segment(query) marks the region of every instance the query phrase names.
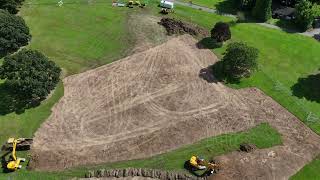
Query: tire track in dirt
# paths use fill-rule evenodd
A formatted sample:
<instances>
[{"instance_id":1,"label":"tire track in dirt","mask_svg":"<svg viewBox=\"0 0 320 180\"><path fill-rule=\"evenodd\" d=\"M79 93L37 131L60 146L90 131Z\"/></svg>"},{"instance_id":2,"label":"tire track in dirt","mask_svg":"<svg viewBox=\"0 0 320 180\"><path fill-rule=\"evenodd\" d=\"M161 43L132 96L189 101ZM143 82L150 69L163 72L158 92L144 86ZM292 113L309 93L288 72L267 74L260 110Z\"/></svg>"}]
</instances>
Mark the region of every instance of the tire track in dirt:
<instances>
[{"instance_id":1,"label":"tire track in dirt","mask_svg":"<svg viewBox=\"0 0 320 180\"><path fill-rule=\"evenodd\" d=\"M197 48L195 39L188 35L184 35L170 40L166 43L107 65L76 75L71 76L64 79L65 91L64 97L54 106L52 114L41 126L35 135L30 166L42 170L57 170L82 165L104 163L150 157L154 155L176 149L184 145L193 143L207 137L246 130L251 128L262 122L267 122L281 133L283 140L283 145L267 149L260 150L247 154L236 152L219 157L224 167L219 175L232 179L284 179L289 177L320 153L320 138L290 113L274 101L255 88L250 88L239 90L231 89L220 83L209 83L199 77L200 70L216 62L217 58L211 51ZM271 151L275 153L275 157L267 156Z\"/></svg>"}]
</instances>

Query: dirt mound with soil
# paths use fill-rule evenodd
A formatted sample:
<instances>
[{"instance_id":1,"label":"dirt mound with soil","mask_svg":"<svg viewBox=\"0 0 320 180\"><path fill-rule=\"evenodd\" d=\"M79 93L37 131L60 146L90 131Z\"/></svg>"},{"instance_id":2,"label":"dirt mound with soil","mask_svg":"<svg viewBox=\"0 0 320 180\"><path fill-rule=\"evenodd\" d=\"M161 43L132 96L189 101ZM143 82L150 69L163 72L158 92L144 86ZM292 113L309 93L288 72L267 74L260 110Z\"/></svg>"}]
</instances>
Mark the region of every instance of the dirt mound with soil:
<instances>
[{"instance_id":1,"label":"dirt mound with soil","mask_svg":"<svg viewBox=\"0 0 320 180\"><path fill-rule=\"evenodd\" d=\"M231 89L216 81L210 82L199 76L205 68L217 61L217 57L209 50L197 48L197 41L188 34L172 39L161 45L118 61L108 65L76 75L70 76L63 80L65 87L64 95L52 110L52 114L36 133L32 149L32 159L30 167L40 170L59 170L76 166L129 160L149 157L176 149L184 145L194 143L205 138L228 133L241 131L249 129L263 122L267 122L281 134L284 145L262 150L257 149L251 153L241 152L230 153L217 159L222 166L218 176L227 179L287 179L320 153L320 138L285 109L258 89L252 88L239 90Z\"/></svg>"},{"instance_id":2,"label":"dirt mound with soil","mask_svg":"<svg viewBox=\"0 0 320 180\"><path fill-rule=\"evenodd\" d=\"M168 33L168 35L179 34L189 34L195 36L200 36L207 37L209 34L209 32L205 29L198 26L177 20L170 18L162 18L160 22L158 23L163 26L164 26Z\"/></svg>"}]
</instances>

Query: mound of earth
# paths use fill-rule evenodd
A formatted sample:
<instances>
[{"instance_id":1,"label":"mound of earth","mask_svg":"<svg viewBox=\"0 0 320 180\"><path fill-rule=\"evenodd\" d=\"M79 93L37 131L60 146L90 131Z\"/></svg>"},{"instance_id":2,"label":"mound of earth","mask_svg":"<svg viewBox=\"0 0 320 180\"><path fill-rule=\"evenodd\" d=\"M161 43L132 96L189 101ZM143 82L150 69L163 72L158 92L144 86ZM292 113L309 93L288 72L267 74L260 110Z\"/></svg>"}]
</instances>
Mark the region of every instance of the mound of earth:
<instances>
[{"instance_id":1,"label":"mound of earth","mask_svg":"<svg viewBox=\"0 0 320 180\"><path fill-rule=\"evenodd\" d=\"M320 138L284 108L256 88L237 90L231 89L218 82L210 83L198 76L202 69L217 62L217 58L210 50L197 48L197 42L189 35L184 35L170 40L161 45L118 61L108 65L76 75L71 76L64 79L65 90L64 95L52 110L52 114L36 133L32 149L32 159L30 167L41 170L57 170L82 165L129 160L149 157L176 149L186 144L194 143L205 138L222 134L247 130L263 122L267 122L281 134L283 139L283 145L261 150L257 149L251 153L236 152L219 157L218 161L223 165L218 176L228 179L287 179L320 153Z\"/></svg>"},{"instance_id":2,"label":"mound of earth","mask_svg":"<svg viewBox=\"0 0 320 180\"><path fill-rule=\"evenodd\" d=\"M210 34L209 33L206 29L184 22L170 18L162 18L160 22L158 23L160 24L163 26L164 26L168 33L168 35L179 34L189 34L195 36L201 36L206 37Z\"/></svg>"}]
</instances>

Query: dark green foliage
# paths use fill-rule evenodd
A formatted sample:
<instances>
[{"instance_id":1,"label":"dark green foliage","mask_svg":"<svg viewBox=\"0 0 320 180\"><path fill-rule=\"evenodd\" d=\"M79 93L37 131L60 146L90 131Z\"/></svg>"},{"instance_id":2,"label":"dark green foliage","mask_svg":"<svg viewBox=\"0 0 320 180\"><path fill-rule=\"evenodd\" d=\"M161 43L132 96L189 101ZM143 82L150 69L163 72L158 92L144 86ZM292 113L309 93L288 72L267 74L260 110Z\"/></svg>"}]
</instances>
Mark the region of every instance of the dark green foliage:
<instances>
[{"instance_id":1,"label":"dark green foliage","mask_svg":"<svg viewBox=\"0 0 320 180\"><path fill-rule=\"evenodd\" d=\"M228 24L223 22L220 22L216 23L214 27L211 31L211 37L217 41L218 42L223 42L229 40L231 37L231 33L230 28Z\"/></svg>"},{"instance_id":2,"label":"dark green foliage","mask_svg":"<svg viewBox=\"0 0 320 180\"><path fill-rule=\"evenodd\" d=\"M258 50L255 48L247 46L247 44L240 42L236 42L228 45L225 55L222 60L221 64L223 74L229 79L234 79L236 80L241 78L250 76L251 74L257 67Z\"/></svg>"},{"instance_id":3,"label":"dark green foliage","mask_svg":"<svg viewBox=\"0 0 320 180\"><path fill-rule=\"evenodd\" d=\"M296 22L301 29L302 30L304 31L308 29L312 28L312 24L314 20L316 14L314 7L313 9L313 4L309 1L305 0L301 0L297 5L296 3Z\"/></svg>"},{"instance_id":4,"label":"dark green foliage","mask_svg":"<svg viewBox=\"0 0 320 180\"><path fill-rule=\"evenodd\" d=\"M26 25L24 20L20 17L11 14L6 11L2 10L0 10L0 58L1 58L7 55L16 51L21 47L27 45L30 39L31 39L31 35L29 33L29 29Z\"/></svg>"},{"instance_id":5,"label":"dark green foliage","mask_svg":"<svg viewBox=\"0 0 320 180\"><path fill-rule=\"evenodd\" d=\"M257 0L255 5L252 11L252 14L257 20L265 22L266 21L270 19L272 15L271 4L272 6L272 0Z\"/></svg>"},{"instance_id":6,"label":"dark green foliage","mask_svg":"<svg viewBox=\"0 0 320 180\"><path fill-rule=\"evenodd\" d=\"M255 5L256 1L257 0L240 0L240 2L238 4L239 7L238 8L242 10L252 10Z\"/></svg>"},{"instance_id":7,"label":"dark green foliage","mask_svg":"<svg viewBox=\"0 0 320 180\"><path fill-rule=\"evenodd\" d=\"M10 13L12 14L16 14L18 11L18 9L21 5L24 0L0 0L0 9L2 9L6 10Z\"/></svg>"},{"instance_id":8,"label":"dark green foliage","mask_svg":"<svg viewBox=\"0 0 320 180\"><path fill-rule=\"evenodd\" d=\"M11 56L8 56L4 58L3 64L0 68L0 79L5 79L5 89L10 91L17 95L9 98L13 98L21 100L24 99L22 104L26 104L26 107L29 107L39 103L49 94L51 90L55 88L56 84L58 83L61 70L53 61L47 60L49 59L38 51L28 50L23 49L17 53Z\"/></svg>"}]
</instances>

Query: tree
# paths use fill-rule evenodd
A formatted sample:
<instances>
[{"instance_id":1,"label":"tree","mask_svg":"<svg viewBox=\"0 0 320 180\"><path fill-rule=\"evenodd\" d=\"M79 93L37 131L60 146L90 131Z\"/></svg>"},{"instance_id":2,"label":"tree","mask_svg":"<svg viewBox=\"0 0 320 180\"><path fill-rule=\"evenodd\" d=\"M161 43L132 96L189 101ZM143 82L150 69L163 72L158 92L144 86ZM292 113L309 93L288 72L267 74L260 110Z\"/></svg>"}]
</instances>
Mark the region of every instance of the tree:
<instances>
[{"instance_id":1,"label":"tree","mask_svg":"<svg viewBox=\"0 0 320 180\"><path fill-rule=\"evenodd\" d=\"M16 14L18 11L18 9L21 5L23 1L24 0L0 0L0 9L2 9L6 10L10 13L12 14Z\"/></svg>"},{"instance_id":2,"label":"tree","mask_svg":"<svg viewBox=\"0 0 320 180\"><path fill-rule=\"evenodd\" d=\"M217 23L216 23L214 27L211 31L211 36L212 38L217 40L217 42L223 42L229 40L231 37L231 33L230 28L228 24L223 22L219 22Z\"/></svg>"},{"instance_id":3,"label":"tree","mask_svg":"<svg viewBox=\"0 0 320 180\"><path fill-rule=\"evenodd\" d=\"M272 0L257 0L255 5L252 11L252 15L257 19L264 22L268 20L272 17L272 9L271 11Z\"/></svg>"},{"instance_id":4,"label":"tree","mask_svg":"<svg viewBox=\"0 0 320 180\"><path fill-rule=\"evenodd\" d=\"M38 104L42 100L49 94L51 90L55 88L56 84L58 83L61 70L54 62L49 60L46 56L41 53L37 51L24 49L13 55L4 58L3 64L0 68L0 79L5 80L5 84L9 87L10 90L21 97L26 100L27 108L31 105Z\"/></svg>"},{"instance_id":5,"label":"tree","mask_svg":"<svg viewBox=\"0 0 320 180\"><path fill-rule=\"evenodd\" d=\"M30 39L31 39L31 35L29 33L29 29L22 18L11 14L6 11L2 10L0 10L0 58L1 58L7 55L16 51L21 47L27 45Z\"/></svg>"},{"instance_id":6,"label":"tree","mask_svg":"<svg viewBox=\"0 0 320 180\"><path fill-rule=\"evenodd\" d=\"M241 42L236 42L228 45L227 48L225 55L222 60L222 71L228 79L235 79L237 80L243 77L247 77L251 75L251 74L257 67L258 50L256 48L250 47L246 44Z\"/></svg>"},{"instance_id":7,"label":"tree","mask_svg":"<svg viewBox=\"0 0 320 180\"><path fill-rule=\"evenodd\" d=\"M240 0L238 6L239 9L244 10L253 10L251 9L255 6L256 0Z\"/></svg>"},{"instance_id":8,"label":"tree","mask_svg":"<svg viewBox=\"0 0 320 180\"><path fill-rule=\"evenodd\" d=\"M300 28L304 31L308 29L312 28L312 24L314 20L315 16L314 11L312 7L313 7L312 3L306 0L301 0L296 6L296 22Z\"/></svg>"}]
</instances>

